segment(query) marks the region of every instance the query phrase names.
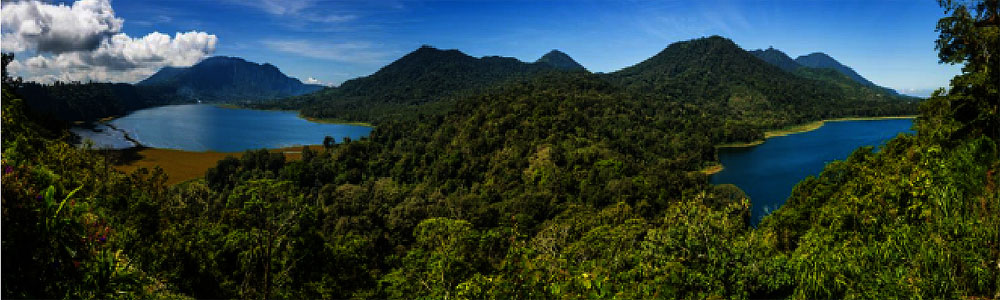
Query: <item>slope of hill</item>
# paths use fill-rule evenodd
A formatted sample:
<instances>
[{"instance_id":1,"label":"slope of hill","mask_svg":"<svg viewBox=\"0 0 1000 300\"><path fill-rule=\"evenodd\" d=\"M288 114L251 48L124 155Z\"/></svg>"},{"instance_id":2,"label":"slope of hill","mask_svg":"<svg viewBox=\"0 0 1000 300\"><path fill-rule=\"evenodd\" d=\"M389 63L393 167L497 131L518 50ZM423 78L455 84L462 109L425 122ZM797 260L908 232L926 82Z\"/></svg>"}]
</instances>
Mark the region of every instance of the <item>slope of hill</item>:
<instances>
[{"instance_id":1,"label":"slope of hill","mask_svg":"<svg viewBox=\"0 0 1000 300\"><path fill-rule=\"evenodd\" d=\"M372 121L394 116L401 112L411 112L416 109L431 112L445 110L450 106L445 98L461 91L485 87L502 81L556 69L548 64L525 63L513 58L493 56L477 58L465 54L457 50L441 50L425 45L388 65L371 75L346 81L339 87L326 89L315 93L254 106L260 108L276 108L301 109L302 114L311 117L344 119L356 121Z\"/></svg>"},{"instance_id":2,"label":"slope of hill","mask_svg":"<svg viewBox=\"0 0 1000 300\"><path fill-rule=\"evenodd\" d=\"M795 60L800 65L813 68L831 68L847 76L853 80L865 86L882 89L884 91L893 95L897 95L896 91L891 89L879 86L863 77L851 68L843 64L826 54L821 52L816 52L810 54L797 57Z\"/></svg>"},{"instance_id":3,"label":"slope of hill","mask_svg":"<svg viewBox=\"0 0 1000 300\"><path fill-rule=\"evenodd\" d=\"M749 52L760 59L786 71L802 77L824 81L833 84L842 88L855 90L855 93L866 93L872 95L882 94L886 95L901 96L894 90L875 85L859 75L850 68L839 63L831 57L821 53L814 53L807 56L801 56L797 58L807 64L801 64L796 60L791 59L788 55L781 51L773 48L769 48L765 50L754 50Z\"/></svg>"},{"instance_id":4,"label":"slope of hill","mask_svg":"<svg viewBox=\"0 0 1000 300\"><path fill-rule=\"evenodd\" d=\"M541 57L535 62L538 63L547 64L559 69L568 70L586 70L585 68L568 55L563 52L554 49Z\"/></svg>"},{"instance_id":5,"label":"slope of hill","mask_svg":"<svg viewBox=\"0 0 1000 300\"><path fill-rule=\"evenodd\" d=\"M750 53L764 61L776 66L787 72L792 72L802 66L783 52L772 47L767 48L769 49L761 50L761 49L750 51Z\"/></svg>"},{"instance_id":6,"label":"slope of hill","mask_svg":"<svg viewBox=\"0 0 1000 300\"><path fill-rule=\"evenodd\" d=\"M57 83L46 85L30 82L26 82L15 87L17 93L25 97L25 105L33 112L39 115L67 122L87 122L107 117L123 115L135 110L156 106L191 102L187 99L175 97L175 89L165 86L139 86L123 83Z\"/></svg>"},{"instance_id":7,"label":"slope of hill","mask_svg":"<svg viewBox=\"0 0 1000 300\"><path fill-rule=\"evenodd\" d=\"M819 119L849 116L873 116L889 114L911 114L917 111L916 104L910 101L887 101L891 99L904 99L831 83L824 80L805 78L785 71L756 57L725 38L714 36L675 43L651 58L638 64L607 75L609 79L620 84L635 92L653 94L683 100L703 106L722 107L734 119L756 128L774 128Z\"/></svg>"},{"instance_id":8,"label":"slope of hill","mask_svg":"<svg viewBox=\"0 0 1000 300\"><path fill-rule=\"evenodd\" d=\"M270 64L258 64L234 57L210 57L191 67L181 68L165 67L155 74L137 84L139 86L151 86L168 87L176 89L178 95L187 97L191 99L210 102L254 101L280 98L304 94L320 90L324 86L304 84L297 79L286 76L276 67Z\"/></svg>"}]
</instances>

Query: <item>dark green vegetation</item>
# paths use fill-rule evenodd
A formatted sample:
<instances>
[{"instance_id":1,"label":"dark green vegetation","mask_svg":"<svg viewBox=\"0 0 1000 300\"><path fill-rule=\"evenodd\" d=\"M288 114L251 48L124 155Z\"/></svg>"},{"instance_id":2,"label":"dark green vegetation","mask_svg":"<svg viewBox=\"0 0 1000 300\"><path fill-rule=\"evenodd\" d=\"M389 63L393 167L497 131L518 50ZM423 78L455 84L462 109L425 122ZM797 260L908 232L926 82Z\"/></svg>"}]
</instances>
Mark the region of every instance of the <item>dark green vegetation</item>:
<instances>
[{"instance_id":1,"label":"dark green vegetation","mask_svg":"<svg viewBox=\"0 0 1000 300\"><path fill-rule=\"evenodd\" d=\"M586 70L583 66L578 63L568 55L558 50L552 50L537 60L536 63L540 63L547 64L559 69L568 70Z\"/></svg>"},{"instance_id":2,"label":"dark green vegetation","mask_svg":"<svg viewBox=\"0 0 1000 300\"><path fill-rule=\"evenodd\" d=\"M152 86L167 87L176 90L177 95L185 98L207 102L249 102L295 96L320 90L324 86L304 84L297 79L286 76L277 67L266 63L262 65L244 60L240 58L216 56L206 59L193 66L184 68L166 67L136 85L141 86Z\"/></svg>"},{"instance_id":3,"label":"dark green vegetation","mask_svg":"<svg viewBox=\"0 0 1000 300\"><path fill-rule=\"evenodd\" d=\"M774 129L816 120L840 117L898 115L914 113L916 105L911 99L882 94L849 82L845 84L832 83L827 77L838 77L833 70L816 69L821 76L799 76L798 71L790 73L763 61L723 37L712 37L675 43L648 60L605 76L608 80L621 85L631 92L651 95L698 106L709 111L708 115L726 118L725 135L714 137L716 142L730 142L760 140L764 129Z\"/></svg>"},{"instance_id":4,"label":"dark green vegetation","mask_svg":"<svg viewBox=\"0 0 1000 300\"><path fill-rule=\"evenodd\" d=\"M756 50L750 51L750 53L762 60L778 67L787 72L792 72L799 68L803 67L802 66L783 52L770 47L765 50Z\"/></svg>"},{"instance_id":5,"label":"dark green vegetation","mask_svg":"<svg viewBox=\"0 0 1000 300\"><path fill-rule=\"evenodd\" d=\"M917 111L913 99L854 83L849 78L830 69L814 69L786 72L762 61L724 37L715 36L673 44L655 56L634 66L612 73L599 75L601 79L626 88L633 94L647 94L651 97L669 101L684 101L701 107L714 115L726 115L733 123L725 141L747 141L762 138L761 129L777 128L813 120L836 117L913 114ZM419 115L442 115L452 110L459 99L477 95L485 87L529 78L541 73L587 72L566 54L553 50L534 63L525 63L512 58L486 57L478 59L454 50L444 51L425 46L401 58L370 76L351 80L336 88L329 88L319 92L251 106L257 108L299 109L304 116L374 123L392 119L416 120Z\"/></svg>"},{"instance_id":6,"label":"dark green vegetation","mask_svg":"<svg viewBox=\"0 0 1000 300\"><path fill-rule=\"evenodd\" d=\"M1000 298L1000 168L997 73L998 20L996 0L972 10L945 5L952 17L941 20L941 61L966 64L949 92L939 92L922 106L915 136L898 137L877 153L864 148L798 185L787 205L753 229L748 224L748 201L735 186L710 186L698 168L714 159L714 144L741 119L717 113L719 95L690 99L678 96L708 89L698 84L662 96L642 91L662 88L639 79L672 80L634 69L635 82L580 72L555 72L516 80L457 98L450 113L420 117L414 122L384 121L369 138L333 145L320 152L304 151L301 161L287 162L282 155L259 151L220 161L204 178L167 189L158 171L127 174L110 171L99 157L51 139L36 128L5 85L3 108L3 292L5 297L136 298L187 296L206 298L731 298ZM738 80L726 89L762 90L770 84ZM780 82L792 84L812 82L787 75ZM692 79L694 72L667 73ZM784 72L770 65L758 72ZM787 100L767 99L776 106Z\"/></svg>"},{"instance_id":7,"label":"dark green vegetation","mask_svg":"<svg viewBox=\"0 0 1000 300\"><path fill-rule=\"evenodd\" d=\"M845 66L828 55L824 53L818 52L807 55L801 56L793 60L786 54L779 50L773 48L769 48L765 50L756 50L749 52L757 57L786 71L804 77L813 79L830 81L842 86L856 83L860 87L853 87L856 89L869 89L876 93L898 96L898 93L894 90L876 85L855 72L852 68Z\"/></svg>"},{"instance_id":8,"label":"dark green vegetation","mask_svg":"<svg viewBox=\"0 0 1000 300\"><path fill-rule=\"evenodd\" d=\"M298 109L304 116L367 122L385 119L414 118L420 113L437 114L450 110L458 94L471 94L480 89L509 80L522 79L544 71L556 70L555 66L544 63L525 63L513 58L494 56L476 58L455 50L441 50L425 45L390 64L369 76L349 80L336 88L328 88L318 92L297 97L293 97L250 107L259 108Z\"/></svg>"},{"instance_id":9,"label":"dark green vegetation","mask_svg":"<svg viewBox=\"0 0 1000 300\"><path fill-rule=\"evenodd\" d=\"M797 57L795 61L802 66L814 68L829 68L834 69L846 75L852 79L866 86L876 87L876 85L855 72L852 68L846 66L840 63L825 53L817 52Z\"/></svg>"},{"instance_id":10,"label":"dark green vegetation","mask_svg":"<svg viewBox=\"0 0 1000 300\"><path fill-rule=\"evenodd\" d=\"M120 116L139 109L170 104L190 103L191 100L178 99L174 96L173 89L166 87L150 87L136 86L125 83L70 83L56 82L48 85L28 82L15 87L19 95L23 95L26 104L34 113L54 119L71 122L78 121L90 121L113 116Z\"/></svg>"},{"instance_id":11,"label":"dark green vegetation","mask_svg":"<svg viewBox=\"0 0 1000 300\"><path fill-rule=\"evenodd\" d=\"M134 110L150 107L175 103L177 99L172 98L173 91L169 88L139 87L127 84L99 83L67 83L59 82L49 85L45 85L32 82L24 82L19 78L10 78L5 67L3 73L5 91L10 92L15 91L30 101L25 101L24 105L31 110L32 117L36 119L43 118L39 123L45 123L47 127L61 127L53 126L56 120L67 121L90 121L111 116L121 115ZM2 60L4 66L13 61L13 55L3 53Z\"/></svg>"}]
</instances>

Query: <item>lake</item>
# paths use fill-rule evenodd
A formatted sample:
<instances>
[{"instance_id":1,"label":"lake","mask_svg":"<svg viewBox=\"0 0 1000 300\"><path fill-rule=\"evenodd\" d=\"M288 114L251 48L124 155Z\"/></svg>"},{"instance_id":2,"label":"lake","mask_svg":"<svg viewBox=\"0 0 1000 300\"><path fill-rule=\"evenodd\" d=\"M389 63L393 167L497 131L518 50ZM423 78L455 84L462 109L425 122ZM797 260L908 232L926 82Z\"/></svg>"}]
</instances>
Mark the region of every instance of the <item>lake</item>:
<instances>
[{"instance_id":1,"label":"lake","mask_svg":"<svg viewBox=\"0 0 1000 300\"><path fill-rule=\"evenodd\" d=\"M136 145L125 138L125 134L147 147L199 151L236 152L252 149L289 147L291 146L321 144L326 136L333 136L339 143L345 136L355 140L369 135L373 128L365 126L318 123L302 119L294 111L268 111L226 108L202 104L164 106L140 110L109 122L110 126L98 123L93 129L77 127L71 130L85 139L92 140L97 148L111 148L118 149L131 147Z\"/></svg>"},{"instance_id":2,"label":"lake","mask_svg":"<svg viewBox=\"0 0 1000 300\"><path fill-rule=\"evenodd\" d=\"M912 119L885 119L881 120L841 121L827 122L816 130L767 139L765 143L753 147L719 148L719 159L724 167L722 171L711 176L710 183L717 184L731 183L741 188L750 197L752 205L752 224L758 223L762 217L779 208L789 197L794 186L800 181L810 175L818 175L829 162L846 159L856 148L863 146L879 146L901 133L912 133Z\"/></svg>"}]
</instances>

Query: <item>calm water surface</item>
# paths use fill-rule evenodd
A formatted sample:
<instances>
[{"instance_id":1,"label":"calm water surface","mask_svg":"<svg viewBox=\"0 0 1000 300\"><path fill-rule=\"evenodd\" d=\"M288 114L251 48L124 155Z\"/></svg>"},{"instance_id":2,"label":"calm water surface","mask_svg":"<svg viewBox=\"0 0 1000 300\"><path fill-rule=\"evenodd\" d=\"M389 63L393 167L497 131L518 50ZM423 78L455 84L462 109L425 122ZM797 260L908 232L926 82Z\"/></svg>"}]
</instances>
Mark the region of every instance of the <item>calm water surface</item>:
<instances>
[{"instance_id":1,"label":"calm water surface","mask_svg":"<svg viewBox=\"0 0 1000 300\"><path fill-rule=\"evenodd\" d=\"M798 182L810 175L818 175L828 162L845 159L857 148L863 146L878 146L901 133L911 133L912 119L888 119L886 120L828 122L818 130L767 139L765 143L752 147L719 149L719 158L725 169L711 177L712 184L732 183L741 188L750 197L752 204L752 222L756 224L761 218L782 205L790 195L793 188Z\"/></svg>"},{"instance_id":2,"label":"calm water surface","mask_svg":"<svg viewBox=\"0 0 1000 300\"><path fill-rule=\"evenodd\" d=\"M93 140L96 147L125 148L135 145L126 140L122 131L145 146L193 151L237 152L250 149L286 147L300 145L321 144L325 136L333 136L339 143L345 136L355 140L370 134L371 127L350 125L315 123L298 117L297 112L281 111L269 111L223 108L211 105L194 104L156 107L137 111L118 119L113 120L109 123L119 131L104 125L96 125L96 130L74 127L73 131L85 139Z\"/></svg>"}]
</instances>

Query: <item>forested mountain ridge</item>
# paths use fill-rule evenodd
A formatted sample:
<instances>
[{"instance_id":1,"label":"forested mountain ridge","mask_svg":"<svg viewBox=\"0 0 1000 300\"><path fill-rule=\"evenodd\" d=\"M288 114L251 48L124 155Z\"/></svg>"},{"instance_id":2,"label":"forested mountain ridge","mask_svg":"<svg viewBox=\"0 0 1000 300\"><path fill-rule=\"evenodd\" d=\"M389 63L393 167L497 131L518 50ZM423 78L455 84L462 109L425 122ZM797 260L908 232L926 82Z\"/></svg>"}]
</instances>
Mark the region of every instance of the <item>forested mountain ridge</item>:
<instances>
[{"instance_id":1,"label":"forested mountain ridge","mask_svg":"<svg viewBox=\"0 0 1000 300\"><path fill-rule=\"evenodd\" d=\"M26 106L38 115L48 117L65 122L86 122L108 117L124 115L135 110L157 106L192 102L193 100L175 97L175 91L172 87L149 86L137 86L125 83L70 83L56 82L52 84L42 84L31 82L24 82L16 84L12 84L11 88L24 97Z\"/></svg>"},{"instance_id":2,"label":"forested mountain ridge","mask_svg":"<svg viewBox=\"0 0 1000 300\"><path fill-rule=\"evenodd\" d=\"M135 84L139 86L147 86L168 87L175 90L178 96L206 102L254 101L281 98L300 95L320 90L324 86L304 84L297 79L286 76L276 67L268 63L262 64L253 63L240 58L216 56L207 58L192 66L183 68L165 67L148 78Z\"/></svg>"},{"instance_id":3,"label":"forested mountain ridge","mask_svg":"<svg viewBox=\"0 0 1000 300\"><path fill-rule=\"evenodd\" d=\"M787 72L792 72L801 67L802 66L783 52L772 47L767 48L769 49L763 50L759 49L750 51L750 53L761 59L778 67Z\"/></svg>"},{"instance_id":4,"label":"forested mountain ridge","mask_svg":"<svg viewBox=\"0 0 1000 300\"><path fill-rule=\"evenodd\" d=\"M869 88L878 93L895 96L899 94L891 89L879 86L869 81L858 74L851 68L842 64L825 54L819 52L799 57L794 60L782 51L773 48L769 48L765 50L761 49L750 51L750 53L761 59L786 71L803 77L820 80L825 80L843 87L848 87L851 83L843 81L841 77L847 78L860 86L850 88L857 89ZM829 69L834 70L842 76L836 75L821 69Z\"/></svg>"},{"instance_id":5,"label":"forested mountain ridge","mask_svg":"<svg viewBox=\"0 0 1000 300\"><path fill-rule=\"evenodd\" d=\"M460 92L482 88L511 79L522 78L556 68L548 64L522 62L514 58L494 56L476 58L456 50L442 50L425 45L382 68L371 75L346 81L338 87L325 89L316 93L283 99L255 106L261 108L299 109L303 115L311 117L343 119L354 121L372 121L402 115L409 115L421 109L436 111L445 111L451 106L446 98Z\"/></svg>"},{"instance_id":6,"label":"forested mountain ridge","mask_svg":"<svg viewBox=\"0 0 1000 300\"><path fill-rule=\"evenodd\" d=\"M828 81L829 74L818 73L800 77L796 72L790 73L760 59L753 54L742 49L730 40L719 36L698 39L674 43L656 55L640 63L606 75L607 79L637 93L649 93L711 107L735 121L738 127L748 126L757 130L770 129L822 119L851 116L875 116L912 114L916 112L917 103L908 98L901 98L847 84L834 84Z\"/></svg>"},{"instance_id":7,"label":"forested mountain ridge","mask_svg":"<svg viewBox=\"0 0 1000 300\"><path fill-rule=\"evenodd\" d=\"M577 62L571 57L565 53L554 49L544 55L537 60L536 63L541 63L548 64L554 67L565 70L587 70Z\"/></svg>"},{"instance_id":8,"label":"forested mountain ridge","mask_svg":"<svg viewBox=\"0 0 1000 300\"><path fill-rule=\"evenodd\" d=\"M849 116L873 116L911 114L916 113L916 104L909 101L891 102L882 100L896 99L882 93L836 81L840 78L820 71L790 74L761 61L726 38L713 37L674 43L655 56L636 65L601 77L639 93L651 93L676 99L685 99L704 105L724 107L736 119L758 131L825 118ZM298 109L305 116L331 118L347 121L377 122L387 118L414 118L420 114L439 114L453 108L455 96L509 80L529 77L539 73L563 70L586 70L573 67L578 64L565 54L554 50L535 63L524 63L512 58L493 57L475 58L455 50L441 50L425 46L380 69L373 75L348 81L337 88L331 88L312 94L278 100L250 107L263 108Z\"/></svg>"},{"instance_id":9,"label":"forested mountain ridge","mask_svg":"<svg viewBox=\"0 0 1000 300\"><path fill-rule=\"evenodd\" d=\"M843 64L826 54L821 52L816 52L810 54L797 57L794 61L803 66L813 68L831 68L847 76L853 80L865 86L882 90L892 95L899 95L896 91L892 89L880 86L868 80L856 72L854 69Z\"/></svg>"},{"instance_id":10,"label":"forested mountain ridge","mask_svg":"<svg viewBox=\"0 0 1000 300\"><path fill-rule=\"evenodd\" d=\"M948 91L941 90L923 104L914 135L903 135L877 149L861 148L844 161L830 163L822 174L799 183L788 203L755 228L748 225L748 200L735 186L711 186L698 168L715 157L711 132L728 125L730 117L688 100L632 91L601 76L579 72L553 72L501 84L455 99L456 110L411 121L390 120L377 127L368 138L340 143L317 153L304 148L301 161L286 161L283 155L262 150L221 161L201 179L166 188L162 172L142 170L126 175L108 167L102 156L59 142L23 113L22 104L3 80L3 294L5 298L258 298L655 299L703 298L892 299L987 299L1000 297L1000 150L998 68L994 68L1000 24L996 0L968 7L942 2L951 17L939 25L940 60L965 66Z\"/></svg>"}]
</instances>

